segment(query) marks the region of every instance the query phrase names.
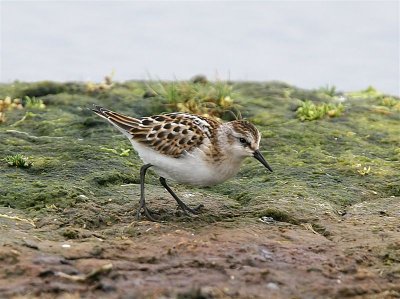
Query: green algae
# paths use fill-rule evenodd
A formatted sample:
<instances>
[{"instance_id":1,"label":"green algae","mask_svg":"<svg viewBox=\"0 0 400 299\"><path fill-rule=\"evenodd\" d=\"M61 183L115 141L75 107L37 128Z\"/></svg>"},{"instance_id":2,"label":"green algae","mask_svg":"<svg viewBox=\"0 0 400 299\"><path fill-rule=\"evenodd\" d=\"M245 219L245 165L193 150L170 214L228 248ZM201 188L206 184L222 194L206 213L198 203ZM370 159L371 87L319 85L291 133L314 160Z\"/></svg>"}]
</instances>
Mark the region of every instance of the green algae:
<instances>
[{"instance_id":1,"label":"green algae","mask_svg":"<svg viewBox=\"0 0 400 299\"><path fill-rule=\"evenodd\" d=\"M232 83L229 91L235 95L234 104L240 107L242 115L257 125L262 135L261 150L274 170L272 174L268 172L256 161L249 158L236 178L217 186L201 190L206 196L218 198L223 203L224 197L236 202L249 212L249 217L269 216L280 221L296 223L315 219L315 214L339 210L356 203L399 195L400 151L400 112L395 108L399 99L371 90L343 96L341 104L344 108L343 113L334 118L326 118L302 123L296 116L296 111L303 101L309 100L316 104L335 103L338 91L305 90L280 82L252 83ZM54 205L59 208L72 207L81 201L82 195L88 196L90 202L101 203L106 198L122 203L126 201L126 191L121 192L121 185L132 184L132 188L138 191L140 160L125 137L89 110L92 104L97 104L134 116L155 114L168 110L167 102L159 97L142 98L148 87L147 82L132 82L116 83L108 90L90 94L81 83L57 83L51 82L0 84L0 95L14 97L21 96L35 97L36 101L45 105L42 110L31 107L7 112L7 122L0 124L0 159L19 153L26 155L33 164L29 169L19 169L8 167L6 163L0 164L0 205L25 210L36 215L48 213L47 207ZM150 197L170 198L153 186L158 185L157 177L150 171L147 180L147 189ZM218 216L218 210L210 209L201 219L205 222L232 218L229 212L224 212L222 218ZM182 186L178 190L200 190L195 188Z\"/></svg>"}]
</instances>

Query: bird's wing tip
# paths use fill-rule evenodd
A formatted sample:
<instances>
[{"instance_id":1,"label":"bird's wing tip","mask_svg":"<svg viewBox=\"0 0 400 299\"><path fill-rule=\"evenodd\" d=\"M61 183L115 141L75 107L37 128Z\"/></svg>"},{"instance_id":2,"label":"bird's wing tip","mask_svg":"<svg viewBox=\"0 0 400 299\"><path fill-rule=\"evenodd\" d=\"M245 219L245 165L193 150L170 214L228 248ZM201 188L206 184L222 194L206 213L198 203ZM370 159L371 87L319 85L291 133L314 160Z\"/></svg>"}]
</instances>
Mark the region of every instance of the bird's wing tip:
<instances>
[{"instance_id":1,"label":"bird's wing tip","mask_svg":"<svg viewBox=\"0 0 400 299\"><path fill-rule=\"evenodd\" d=\"M109 110L104 108L101 106L94 104L93 103L93 108L87 108L89 109L96 113L97 114L101 115L105 115L105 112L109 112Z\"/></svg>"}]
</instances>

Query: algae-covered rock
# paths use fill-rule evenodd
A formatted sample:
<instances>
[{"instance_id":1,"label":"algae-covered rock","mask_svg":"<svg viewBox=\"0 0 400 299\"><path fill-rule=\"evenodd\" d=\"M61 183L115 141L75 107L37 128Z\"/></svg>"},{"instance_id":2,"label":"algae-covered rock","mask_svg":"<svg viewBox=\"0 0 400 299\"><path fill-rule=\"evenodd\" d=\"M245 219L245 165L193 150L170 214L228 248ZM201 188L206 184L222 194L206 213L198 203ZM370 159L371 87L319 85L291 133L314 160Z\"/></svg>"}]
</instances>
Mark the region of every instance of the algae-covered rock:
<instances>
[{"instance_id":1,"label":"algae-covered rock","mask_svg":"<svg viewBox=\"0 0 400 299\"><path fill-rule=\"evenodd\" d=\"M363 93L349 94L341 104L343 108L342 115L301 123L292 107L296 101L313 101L319 105L337 105L336 89L329 88L307 91L279 82L265 83L237 83L229 87L230 93L234 93L233 103L241 108L241 114L257 125L262 134L261 149L274 168L274 174L268 173L253 161L246 161L239 175L231 181L205 190L210 194L220 194L227 195L244 206L258 206L264 200L266 208L286 209L286 205L290 206L289 210L296 214L296 209L290 208L297 203L279 203L282 198L302 199L307 208L307 197L334 206L339 210L351 204L386 196L398 195L399 151L400 138L399 129L400 113L394 109L389 115L376 112L375 106L386 102L388 109L395 107L398 98L377 93L365 92L366 100L362 100ZM157 113L171 109L163 98L142 99L142 91L152 84L141 82L118 83L100 95L79 94L81 84L47 82L31 83L18 83L13 87L2 85L0 91L1 95L13 89L43 101L47 105L42 110L26 107L22 110L8 111L7 122L0 125L2 159L19 154L27 157L33 166L26 170L10 168L5 161L0 169L2 175L0 204L32 209L39 213L48 203L62 206L73 204L78 193L76 189L86 189L100 196L111 185L138 184L138 172L141 162L127 140L110 126L92 114L88 108L95 103L135 116ZM214 91L222 89L207 82L198 95L205 95L207 86ZM188 92L191 83L185 82L182 88ZM46 183L44 188L34 184L39 180Z\"/></svg>"},{"instance_id":2,"label":"algae-covered rock","mask_svg":"<svg viewBox=\"0 0 400 299\"><path fill-rule=\"evenodd\" d=\"M399 263L400 117L399 98L381 93L371 88L357 93L342 93L333 87L305 90L280 82L251 83L199 82L113 82L95 84L51 82L0 84L0 98L30 97L32 104L3 111L4 121L0 123L0 207L0 268L8 269L0 278L0 297L42 295L51 297L74 293L79 297L91 297L94 289L100 297L210 297L264 298L266 293L281 298L339 297L367 294L367 298L387 298L398 295ZM189 217L181 211L150 169L145 180L146 203L161 222L155 223L136 218L140 190L139 170L142 163L126 138L111 126L90 111L93 103L136 117L179 109L186 112L197 111L227 120L243 117L253 122L260 130L262 137L260 148L274 170L272 174L251 159L245 160L239 174L228 182L209 188L197 188L170 183L180 198L191 207L204 203L201 214ZM301 121L298 110L302 103L308 103L303 112L309 121ZM142 96L155 85L161 88L149 98ZM312 110L320 113L319 117L309 117ZM102 271L105 264L110 271ZM341 113L330 111L339 108Z\"/></svg>"}]
</instances>

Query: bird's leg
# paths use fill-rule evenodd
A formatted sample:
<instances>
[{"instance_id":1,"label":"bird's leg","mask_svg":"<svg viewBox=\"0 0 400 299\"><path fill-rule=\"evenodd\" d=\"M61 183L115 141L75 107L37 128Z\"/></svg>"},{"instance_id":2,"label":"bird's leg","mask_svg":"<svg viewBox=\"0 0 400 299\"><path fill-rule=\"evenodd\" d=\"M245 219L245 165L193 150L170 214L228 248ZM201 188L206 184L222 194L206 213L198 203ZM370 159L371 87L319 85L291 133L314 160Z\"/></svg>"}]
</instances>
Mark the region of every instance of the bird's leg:
<instances>
[{"instance_id":1,"label":"bird's leg","mask_svg":"<svg viewBox=\"0 0 400 299\"><path fill-rule=\"evenodd\" d=\"M152 164L146 164L142 166L140 170L140 192L141 190L139 206L136 216L138 220L140 217L141 210L143 209L144 212L146 217L148 220L157 222L157 220L153 218L153 217L148 209L147 209L145 201L144 187L146 170L152 166Z\"/></svg>"},{"instance_id":2,"label":"bird's leg","mask_svg":"<svg viewBox=\"0 0 400 299\"><path fill-rule=\"evenodd\" d=\"M176 201L181 208L185 213L189 212L193 214L198 214L198 210L205 206L202 204L198 205L197 207L193 208L188 207L184 202L179 199L179 198L171 189L167 184L167 183L165 179L166 178L160 177L160 182L165 189L169 192Z\"/></svg>"}]
</instances>

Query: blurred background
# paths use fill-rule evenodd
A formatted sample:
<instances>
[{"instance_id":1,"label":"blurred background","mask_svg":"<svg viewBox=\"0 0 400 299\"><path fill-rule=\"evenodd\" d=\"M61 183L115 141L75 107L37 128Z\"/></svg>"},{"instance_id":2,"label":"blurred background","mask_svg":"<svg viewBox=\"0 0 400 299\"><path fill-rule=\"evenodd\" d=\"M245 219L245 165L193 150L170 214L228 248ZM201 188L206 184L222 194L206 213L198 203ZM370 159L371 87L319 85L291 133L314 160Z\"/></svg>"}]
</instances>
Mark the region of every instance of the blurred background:
<instances>
[{"instance_id":1,"label":"blurred background","mask_svg":"<svg viewBox=\"0 0 400 299\"><path fill-rule=\"evenodd\" d=\"M121 81L136 79L186 80L197 74L204 74L210 79L263 81L278 80L304 88L316 88L328 85L343 91L364 89L370 85L381 91L400 96L399 45L399 1L305 1L205 2L84 1L1 1L1 49L0 81L6 84L15 80L26 81L53 80L58 81L101 81L105 75L115 72L114 80Z\"/></svg>"}]
</instances>

